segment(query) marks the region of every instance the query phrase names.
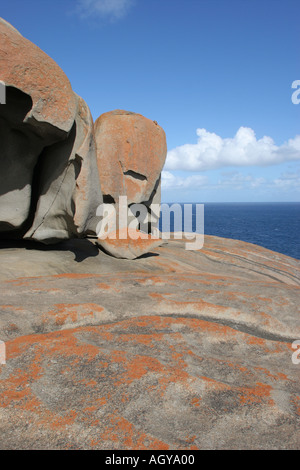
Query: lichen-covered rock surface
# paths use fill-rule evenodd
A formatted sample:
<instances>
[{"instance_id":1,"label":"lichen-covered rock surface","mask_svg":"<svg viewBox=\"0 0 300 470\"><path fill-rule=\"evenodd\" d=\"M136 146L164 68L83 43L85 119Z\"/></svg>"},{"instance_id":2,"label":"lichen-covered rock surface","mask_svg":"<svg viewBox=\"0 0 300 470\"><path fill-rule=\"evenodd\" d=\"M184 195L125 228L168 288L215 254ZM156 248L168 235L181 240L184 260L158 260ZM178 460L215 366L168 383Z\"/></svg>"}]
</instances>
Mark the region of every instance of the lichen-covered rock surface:
<instances>
[{"instance_id":1,"label":"lichen-covered rock surface","mask_svg":"<svg viewBox=\"0 0 300 470\"><path fill-rule=\"evenodd\" d=\"M147 234L157 228L160 211L161 172L166 158L167 149L165 132L157 123L137 113L119 110L104 113L94 122L87 104L73 92L70 82L60 67L42 50L24 37L11 25L0 17L0 69L1 91L4 84L5 99L0 108L0 238L32 240L46 244L52 244L64 239L81 238L102 234L104 213L101 183L104 189L104 201L116 214L120 221L119 196L126 197L126 210L129 214L129 219L110 230L123 230L135 222L136 228ZM136 244L136 249L128 238L128 243L104 241L98 241L111 255L129 259L149 251L154 242ZM143 215L137 219L142 210L133 205L143 203Z\"/></svg>"},{"instance_id":2,"label":"lichen-covered rock surface","mask_svg":"<svg viewBox=\"0 0 300 470\"><path fill-rule=\"evenodd\" d=\"M129 204L146 202L152 200L160 181L160 176L166 157L167 152L166 135L162 128L155 122L139 114L123 110L115 110L101 115L95 122L95 135L97 147L97 157L103 194L108 200L117 202L120 196L127 196Z\"/></svg>"},{"instance_id":3,"label":"lichen-covered rock surface","mask_svg":"<svg viewBox=\"0 0 300 470\"><path fill-rule=\"evenodd\" d=\"M81 237L95 232L98 221L96 215L97 207L103 203L97 163L93 120L89 109L84 100L75 94L67 77L58 65L37 46L25 38L12 26L0 17L0 80L4 83L6 92L6 103L0 105L0 237L20 239L24 238L42 242L47 244L74 237Z\"/></svg>"},{"instance_id":4,"label":"lichen-covered rock surface","mask_svg":"<svg viewBox=\"0 0 300 470\"><path fill-rule=\"evenodd\" d=\"M157 123L137 113L123 110L114 110L101 115L95 122L95 136L97 151L97 159L104 202L111 205L119 215L119 206L120 197L127 198L126 202L130 215L125 227L139 214L139 221L144 232L149 232L158 227L158 222L160 214L161 190L161 173L166 159L167 151L166 135L164 131ZM142 204L144 208L143 214L136 204ZM117 227L122 230L124 226ZM151 222L151 228L148 227Z\"/></svg>"},{"instance_id":5,"label":"lichen-covered rock surface","mask_svg":"<svg viewBox=\"0 0 300 470\"><path fill-rule=\"evenodd\" d=\"M292 363L292 342L300 338L299 300L300 272L299 261L244 242L206 236L203 249L197 252L184 250L184 241L173 240L135 261L115 259L100 251L93 240L72 240L38 250L31 243L2 244L0 252L0 339L6 343L6 365L0 365L0 449L7 449L257 449L300 449L300 364Z\"/></svg>"}]
</instances>

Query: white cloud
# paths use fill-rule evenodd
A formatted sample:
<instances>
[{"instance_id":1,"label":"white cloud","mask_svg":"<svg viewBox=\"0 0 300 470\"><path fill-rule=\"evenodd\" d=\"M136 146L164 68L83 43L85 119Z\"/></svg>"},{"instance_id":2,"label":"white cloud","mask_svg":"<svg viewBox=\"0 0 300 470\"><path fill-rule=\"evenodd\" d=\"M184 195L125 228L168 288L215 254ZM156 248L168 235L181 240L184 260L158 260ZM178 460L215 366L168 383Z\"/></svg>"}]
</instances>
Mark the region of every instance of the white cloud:
<instances>
[{"instance_id":1,"label":"white cloud","mask_svg":"<svg viewBox=\"0 0 300 470\"><path fill-rule=\"evenodd\" d=\"M192 175L185 177L175 175L171 172L163 170L162 173L162 188L167 190L170 189L188 189L192 190L201 188L202 189L217 189L224 188L239 190L243 189L256 188L267 183L263 177L255 177L251 175L246 175L236 172L224 173L217 183L212 183L207 176L201 175Z\"/></svg>"},{"instance_id":2,"label":"white cloud","mask_svg":"<svg viewBox=\"0 0 300 470\"><path fill-rule=\"evenodd\" d=\"M252 175L246 175L239 173L233 173L229 174L224 174L221 179L215 187L221 188L228 188L237 190L246 189L252 189L261 187L262 185L266 186L266 180L262 177L255 177Z\"/></svg>"},{"instance_id":3,"label":"white cloud","mask_svg":"<svg viewBox=\"0 0 300 470\"><path fill-rule=\"evenodd\" d=\"M291 190L295 191L300 192L300 171L296 172L298 173L285 173L276 178L273 183L276 188L284 190Z\"/></svg>"},{"instance_id":4,"label":"white cloud","mask_svg":"<svg viewBox=\"0 0 300 470\"><path fill-rule=\"evenodd\" d=\"M184 177L176 176L168 171L162 171L162 187L165 189L185 189L202 187L207 181L207 177L202 175L192 175L188 177Z\"/></svg>"},{"instance_id":5,"label":"white cloud","mask_svg":"<svg viewBox=\"0 0 300 470\"><path fill-rule=\"evenodd\" d=\"M120 19L125 16L125 15L133 3L133 0L77 0L78 13L79 13L81 17L88 17L92 16L105 17L114 20Z\"/></svg>"},{"instance_id":6,"label":"white cloud","mask_svg":"<svg viewBox=\"0 0 300 470\"><path fill-rule=\"evenodd\" d=\"M251 128L241 127L233 138L227 138L223 139L215 133L208 132L206 129L197 129L198 142L195 144L185 144L169 151L164 169L169 170L204 171L229 166L252 166L256 165L263 166L278 164L283 162L300 160L300 134L280 146L276 146L272 138L267 136L257 140L254 132Z\"/></svg>"},{"instance_id":7,"label":"white cloud","mask_svg":"<svg viewBox=\"0 0 300 470\"><path fill-rule=\"evenodd\" d=\"M174 175L173 173L164 170L162 173L162 190L175 190L188 189L192 191L197 189L218 191L223 190L231 190L235 191L250 190L256 191L261 190L265 192L269 192L271 191L280 194L287 192L300 193L300 171L296 171L295 173L284 173L273 179L267 179L263 177L258 177L250 174L246 175L238 172L223 173L217 182L211 182L207 176L199 175L193 175L185 177Z\"/></svg>"}]
</instances>

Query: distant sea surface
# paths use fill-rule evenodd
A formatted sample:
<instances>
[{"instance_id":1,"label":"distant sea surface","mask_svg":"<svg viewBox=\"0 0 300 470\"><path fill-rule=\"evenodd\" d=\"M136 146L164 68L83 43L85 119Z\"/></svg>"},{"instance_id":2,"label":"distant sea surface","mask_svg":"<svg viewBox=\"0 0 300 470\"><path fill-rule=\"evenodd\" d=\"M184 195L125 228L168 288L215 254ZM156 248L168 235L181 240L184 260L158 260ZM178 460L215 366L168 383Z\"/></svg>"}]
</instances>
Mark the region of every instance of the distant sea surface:
<instances>
[{"instance_id":1,"label":"distant sea surface","mask_svg":"<svg viewBox=\"0 0 300 470\"><path fill-rule=\"evenodd\" d=\"M300 203L204 203L204 234L209 235L214 235L219 237L236 239L255 244L300 260L300 246L299 242L300 234ZM174 227L174 220L171 216L170 228L170 232L183 230L183 222L181 227ZM193 203L193 231L196 230L195 218L196 208L196 203ZM162 226L160 222L160 230Z\"/></svg>"}]
</instances>

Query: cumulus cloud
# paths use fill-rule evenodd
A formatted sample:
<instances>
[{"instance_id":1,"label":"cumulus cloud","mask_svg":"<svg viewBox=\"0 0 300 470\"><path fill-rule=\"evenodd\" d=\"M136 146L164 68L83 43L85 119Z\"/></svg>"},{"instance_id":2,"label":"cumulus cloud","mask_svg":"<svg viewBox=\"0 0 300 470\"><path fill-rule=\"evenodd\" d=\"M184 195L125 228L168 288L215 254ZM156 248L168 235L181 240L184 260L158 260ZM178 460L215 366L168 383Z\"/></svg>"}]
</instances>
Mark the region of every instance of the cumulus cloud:
<instances>
[{"instance_id":1,"label":"cumulus cloud","mask_svg":"<svg viewBox=\"0 0 300 470\"><path fill-rule=\"evenodd\" d=\"M104 17L108 18L112 20L116 20L120 19L125 16L129 9L133 5L134 0L77 0L77 10L81 17L89 17L93 16Z\"/></svg>"},{"instance_id":2,"label":"cumulus cloud","mask_svg":"<svg viewBox=\"0 0 300 470\"><path fill-rule=\"evenodd\" d=\"M246 175L236 172L238 173L223 174L223 177L219 180L217 185L215 185L215 188L228 188L236 190L260 188L262 186L266 186L267 182L265 178L261 177L256 177L252 175Z\"/></svg>"},{"instance_id":3,"label":"cumulus cloud","mask_svg":"<svg viewBox=\"0 0 300 470\"><path fill-rule=\"evenodd\" d=\"M236 172L224 173L217 183L212 183L207 176L201 175L192 175L185 177L175 175L171 172L163 170L162 173L162 188L166 190L173 189L187 189L191 190L200 189L218 190L222 188L227 189L239 190L244 189L254 189L263 186L268 186L276 184L280 184L282 187L287 176L283 175L271 184L261 177L256 177L252 175L246 175ZM292 179L292 174L289 177L289 182L294 184L297 180L297 178Z\"/></svg>"},{"instance_id":4,"label":"cumulus cloud","mask_svg":"<svg viewBox=\"0 0 300 470\"><path fill-rule=\"evenodd\" d=\"M216 134L209 132L205 129L197 129L198 140L196 144L185 144L169 151L167 157L165 168L167 170L203 171L215 169L228 166L265 166L277 164L284 162L300 160L300 134L280 146L276 145L271 137L265 136L260 139L257 139L254 131L250 128L241 126L233 138L222 138Z\"/></svg>"},{"instance_id":5,"label":"cumulus cloud","mask_svg":"<svg viewBox=\"0 0 300 470\"><path fill-rule=\"evenodd\" d=\"M207 182L207 177L202 175L192 175L188 177L184 177L176 176L172 173L168 171L162 171L162 187L165 189L183 189L196 188L203 187Z\"/></svg>"},{"instance_id":6,"label":"cumulus cloud","mask_svg":"<svg viewBox=\"0 0 300 470\"><path fill-rule=\"evenodd\" d=\"M280 175L280 177L276 178L273 183L276 187L276 188L284 190L291 190L295 191L300 192L300 169L297 173L293 173L291 172Z\"/></svg>"},{"instance_id":7,"label":"cumulus cloud","mask_svg":"<svg viewBox=\"0 0 300 470\"><path fill-rule=\"evenodd\" d=\"M289 172L283 173L277 177L272 179L268 179L256 176L250 174L246 175L239 172L235 172L223 173L217 182L210 181L208 177L203 175L192 175L185 177L175 175L171 172L163 170L162 175L162 189L165 190L199 190L197 189L218 191L223 190L231 190L235 191L248 190L268 192L279 194L281 194L293 192L293 194L300 193L300 169L293 172Z\"/></svg>"}]
</instances>

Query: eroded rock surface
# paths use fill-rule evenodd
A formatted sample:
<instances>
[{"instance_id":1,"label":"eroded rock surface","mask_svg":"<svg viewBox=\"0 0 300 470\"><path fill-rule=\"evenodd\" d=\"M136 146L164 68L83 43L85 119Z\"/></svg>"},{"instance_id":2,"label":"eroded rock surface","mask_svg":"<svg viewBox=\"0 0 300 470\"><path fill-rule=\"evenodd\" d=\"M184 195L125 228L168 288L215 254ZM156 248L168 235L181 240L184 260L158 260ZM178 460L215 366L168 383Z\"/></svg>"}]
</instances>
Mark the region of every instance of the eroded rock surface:
<instances>
[{"instance_id":1,"label":"eroded rock surface","mask_svg":"<svg viewBox=\"0 0 300 470\"><path fill-rule=\"evenodd\" d=\"M267 449L300 449L300 365L292 363L292 342L300 338L299 299L300 275L299 261L244 242L205 236L204 248L198 252L186 251L182 240L170 241L138 260L118 260L105 254L90 240L75 240L37 251L28 243L24 247L2 246L0 253L1 272L0 307L0 339L6 342L7 364L0 366L0 447L7 449Z\"/></svg>"},{"instance_id":2,"label":"eroded rock surface","mask_svg":"<svg viewBox=\"0 0 300 470\"><path fill-rule=\"evenodd\" d=\"M95 123L95 135L97 147L97 156L104 202L115 206L118 211L119 196L126 196L128 207L132 207L133 217L137 214L133 204L143 204L148 210L148 216L146 211L145 219L141 220L142 224L152 223L152 227L157 226L160 211L152 207L153 204L160 204L161 171L165 162L167 152L166 137L162 128L155 122L137 113L121 110L114 110L100 116Z\"/></svg>"},{"instance_id":3,"label":"eroded rock surface","mask_svg":"<svg viewBox=\"0 0 300 470\"><path fill-rule=\"evenodd\" d=\"M80 237L96 230L96 210L102 199L96 156L93 122L90 112L85 102L73 92L69 80L61 69L50 57L29 41L4 20L0 19L0 78L6 87L6 104L0 105L0 234L4 237L26 238L49 243L72 237Z\"/></svg>"},{"instance_id":4,"label":"eroded rock surface","mask_svg":"<svg viewBox=\"0 0 300 470\"><path fill-rule=\"evenodd\" d=\"M97 244L103 248L107 253L112 255L117 258L134 260L156 248L164 243L162 239L137 230L130 229L126 227L122 229L112 232L108 236L103 239L98 239Z\"/></svg>"},{"instance_id":5,"label":"eroded rock surface","mask_svg":"<svg viewBox=\"0 0 300 470\"><path fill-rule=\"evenodd\" d=\"M97 146L97 156L101 173L101 184L104 197L111 198L116 202L120 195L126 195L128 199L128 204L145 202L150 199L157 183L166 158L166 138L163 129L156 123L139 114L122 110L115 110L102 115L95 121L95 131Z\"/></svg>"},{"instance_id":6,"label":"eroded rock surface","mask_svg":"<svg viewBox=\"0 0 300 470\"><path fill-rule=\"evenodd\" d=\"M0 18L0 79L6 84L6 105L0 105L0 235L10 241L0 241L0 449L300 449L300 365L291 358L298 354L292 347L293 342L300 339L299 303L300 265L296 260L247 243L206 236L203 250L185 251L185 241L175 240L162 243L145 234L138 240L131 234L141 227L127 229L127 223L116 228L120 236L116 239L97 240L99 221L98 207L102 204L101 179L105 203L111 208L116 206L120 197L126 196L134 220L134 204L142 203L157 223L159 210L151 211L160 201L160 174L166 155L166 136L157 123L131 112L117 110L103 115L94 124L87 104L74 93L66 76L54 61ZM5 341L6 365L2 363ZM47 245L62 239L67 239L59 244Z\"/></svg>"},{"instance_id":7,"label":"eroded rock surface","mask_svg":"<svg viewBox=\"0 0 300 470\"><path fill-rule=\"evenodd\" d=\"M166 137L162 128L156 123L136 113L118 110L103 114L97 120L95 126L88 105L73 92L70 82L58 65L46 54L24 37L12 26L0 18L0 80L4 83L6 92L6 103L0 105L0 237L32 240L48 244L61 240L99 234L104 212L98 209L103 206L103 202L100 179L104 189L104 202L115 209L119 221L119 196L127 196L126 209L130 207L129 220L113 229L124 230L132 221L136 224L135 228L147 233L158 226L160 198L160 175L166 156ZM113 256L131 259L148 251L154 244L142 242L134 248L129 235L127 245L122 241L111 242L100 237L99 243ZM143 217L137 220L137 209L134 204L142 203L144 208Z\"/></svg>"}]
</instances>

